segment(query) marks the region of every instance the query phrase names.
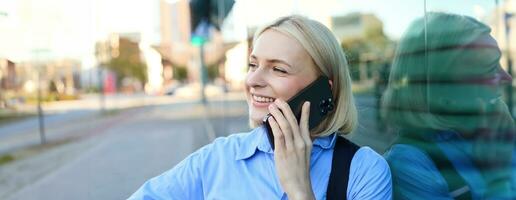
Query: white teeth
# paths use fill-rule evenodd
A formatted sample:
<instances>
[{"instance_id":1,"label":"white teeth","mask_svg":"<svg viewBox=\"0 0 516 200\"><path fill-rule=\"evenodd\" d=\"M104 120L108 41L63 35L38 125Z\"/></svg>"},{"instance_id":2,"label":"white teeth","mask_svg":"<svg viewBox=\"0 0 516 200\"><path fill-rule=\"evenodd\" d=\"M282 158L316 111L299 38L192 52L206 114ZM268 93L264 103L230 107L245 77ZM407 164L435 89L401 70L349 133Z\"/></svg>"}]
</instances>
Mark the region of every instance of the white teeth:
<instances>
[{"instance_id":1,"label":"white teeth","mask_svg":"<svg viewBox=\"0 0 516 200\"><path fill-rule=\"evenodd\" d=\"M253 99L258 102L265 103L273 102L275 100L272 98L264 97L253 95L252 94Z\"/></svg>"}]
</instances>

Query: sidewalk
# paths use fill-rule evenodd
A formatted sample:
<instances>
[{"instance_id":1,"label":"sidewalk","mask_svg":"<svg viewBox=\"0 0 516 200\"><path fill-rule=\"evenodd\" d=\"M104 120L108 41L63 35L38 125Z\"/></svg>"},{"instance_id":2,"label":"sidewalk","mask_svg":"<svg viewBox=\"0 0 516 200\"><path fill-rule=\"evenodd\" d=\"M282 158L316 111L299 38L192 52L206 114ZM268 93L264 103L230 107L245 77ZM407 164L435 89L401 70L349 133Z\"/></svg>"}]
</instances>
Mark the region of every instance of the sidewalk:
<instances>
[{"instance_id":1,"label":"sidewalk","mask_svg":"<svg viewBox=\"0 0 516 200\"><path fill-rule=\"evenodd\" d=\"M147 179L169 168L194 150L210 141L218 135L209 136L209 132L220 132L214 129L211 118L246 116L247 110L245 102L235 100L227 102L223 102L216 98L209 101L209 110L195 102L166 104L154 106L148 106L122 110L117 113L93 120L69 125L67 129L75 135L83 135L83 137L45 148L30 148L18 151L18 154L30 154L18 160L0 167L0 199L68 199L72 197L86 199L116 199L125 198ZM244 127L248 124L244 121L229 120L227 125L234 123Z\"/></svg>"},{"instance_id":2,"label":"sidewalk","mask_svg":"<svg viewBox=\"0 0 516 200\"><path fill-rule=\"evenodd\" d=\"M168 96L157 96L147 95L142 93L138 94L109 94L104 96L104 108L108 110L115 109L121 109L133 107L152 105L160 105L172 103L176 103L197 102L201 100L198 94L184 94L184 91L182 95ZM77 100L72 100L48 102L42 104L42 107L45 114L59 113L74 110L101 110L101 98L99 94L86 94L81 96L81 98ZM246 100L243 91L232 91L234 92L222 93L217 93L211 92L206 94L207 99L211 101L217 101L228 100L232 101L239 100ZM17 111L21 113L26 113L37 114L37 105L25 104L17 107Z\"/></svg>"},{"instance_id":3,"label":"sidewalk","mask_svg":"<svg viewBox=\"0 0 516 200\"><path fill-rule=\"evenodd\" d=\"M100 97L97 95L89 95L80 100L53 102L43 105L45 131L47 140L51 141L54 140L65 139L75 127L73 124L80 123L84 125L83 129L93 126L83 122L90 122L93 120L101 119L120 111L134 108L172 104L188 104L201 102L199 98L194 96L188 97L154 96L140 95L114 95L106 96L105 101L105 112L101 114L99 101ZM6 124L0 124L0 156L3 154L36 145L40 143L39 123L37 117L29 117L19 121ZM227 93L208 96L207 99L211 102L240 101L244 101L244 94L240 92ZM27 106L22 109L28 110L30 106ZM77 133L73 135L81 135Z\"/></svg>"}]
</instances>

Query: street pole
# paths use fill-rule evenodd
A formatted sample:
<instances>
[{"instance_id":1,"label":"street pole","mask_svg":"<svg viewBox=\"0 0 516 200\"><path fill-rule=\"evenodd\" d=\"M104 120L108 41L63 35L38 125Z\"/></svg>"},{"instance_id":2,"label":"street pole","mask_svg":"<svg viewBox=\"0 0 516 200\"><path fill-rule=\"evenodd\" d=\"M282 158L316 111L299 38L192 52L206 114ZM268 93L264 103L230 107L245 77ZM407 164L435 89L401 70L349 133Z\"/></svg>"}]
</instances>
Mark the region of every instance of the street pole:
<instances>
[{"instance_id":1,"label":"street pole","mask_svg":"<svg viewBox=\"0 0 516 200\"><path fill-rule=\"evenodd\" d=\"M513 88L513 82L510 82L508 86L507 92L508 94L508 107L512 117L514 118L516 117L514 111L514 107ZM513 77L512 68L512 60L510 57L510 55L508 55L507 62L508 68L508 72L511 77Z\"/></svg>"},{"instance_id":2,"label":"street pole","mask_svg":"<svg viewBox=\"0 0 516 200\"><path fill-rule=\"evenodd\" d=\"M201 102L202 104L206 104L205 88L206 80L206 69L204 57L204 43L203 41L199 47L200 49L200 80L201 86L200 90L201 96Z\"/></svg>"},{"instance_id":3,"label":"street pole","mask_svg":"<svg viewBox=\"0 0 516 200\"><path fill-rule=\"evenodd\" d=\"M225 9L224 0L218 0L218 5L217 3L218 9L218 24L220 25L220 29L221 28L224 17L224 11Z\"/></svg>"},{"instance_id":4,"label":"street pole","mask_svg":"<svg viewBox=\"0 0 516 200\"><path fill-rule=\"evenodd\" d=\"M511 29L509 21L513 14L511 13L504 12L504 22L506 29L505 34L506 38L507 68L508 74L513 78L512 61L510 45L510 33ZM507 104L511 115L513 118L515 117L514 112L513 105L514 107L513 96L513 81L512 81L508 84L507 88L508 100Z\"/></svg>"},{"instance_id":5,"label":"street pole","mask_svg":"<svg viewBox=\"0 0 516 200\"><path fill-rule=\"evenodd\" d=\"M226 85L225 76L224 78L224 90L222 98L222 109L223 107L222 114L223 122L222 127L224 127L224 132L227 132L226 120L226 116L225 113L227 104L226 99L226 94L227 96L225 89L226 89ZM220 28L222 29L222 23L223 25L225 7L224 0L219 0L218 3L218 24L220 24ZM221 66L216 66L219 67Z\"/></svg>"},{"instance_id":6,"label":"street pole","mask_svg":"<svg viewBox=\"0 0 516 200\"><path fill-rule=\"evenodd\" d=\"M103 79L104 81L102 74L103 76L101 65L98 65L97 74L98 72L99 90L99 105L101 114L105 112L105 101L104 92Z\"/></svg>"},{"instance_id":7,"label":"street pole","mask_svg":"<svg viewBox=\"0 0 516 200\"><path fill-rule=\"evenodd\" d=\"M206 72L206 68L204 56L205 52L204 51L204 47L206 42L209 37L210 33L210 29L209 31L210 26L208 22L204 21L202 21L195 29L194 33L192 35L191 41L192 45L199 47L199 66L200 88L200 95L201 97L200 102L204 104L206 103L205 88L206 81L207 77Z\"/></svg>"},{"instance_id":8,"label":"street pole","mask_svg":"<svg viewBox=\"0 0 516 200\"><path fill-rule=\"evenodd\" d=\"M37 73L38 73L37 76L38 87L37 92L37 106L38 116L39 128L41 143L42 145L46 143L45 131L44 124L44 116L41 104L42 99L41 98L41 69L39 69Z\"/></svg>"}]
</instances>

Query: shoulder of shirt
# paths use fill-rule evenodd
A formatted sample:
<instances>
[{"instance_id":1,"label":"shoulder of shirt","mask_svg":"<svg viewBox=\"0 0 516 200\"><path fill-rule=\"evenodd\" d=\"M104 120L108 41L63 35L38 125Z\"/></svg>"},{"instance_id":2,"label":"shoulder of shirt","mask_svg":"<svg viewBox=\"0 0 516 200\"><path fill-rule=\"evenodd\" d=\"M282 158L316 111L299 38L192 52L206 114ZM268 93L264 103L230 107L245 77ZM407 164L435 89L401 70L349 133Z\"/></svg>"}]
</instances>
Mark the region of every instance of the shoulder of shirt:
<instances>
[{"instance_id":1,"label":"shoulder of shirt","mask_svg":"<svg viewBox=\"0 0 516 200\"><path fill-rule=\"evenodd\" d=\"M380 155L369 147L365 146L358 149L352 160L350 168L350 175L348 183L348 199L390 199L392 191L392 182L390 169L386 160Z\"/></svg>"},{"instance_id":2,"label":"shoulder of shirt","mask_svg":"<svg viewBox=\"0 0 516 200\"><path fill-rule=\"evenodd\" d=\"M358 159L364 159L369 160L374 159L372 160L382 159L383 161L383 157L375 151L368 146L363 146L358 149L353 158L353 160Z\"/></svg>"},{"instance_id":3,"label":"shoulder of shirt","mask_svg":"<svg viewBox=\"0 0 516 200\"><path fill-rule=\"evenodd\" d=\"M388 162L393 171L405 170L414 170L419 172L424 171L430 172L431 171L438 171L438 170L434 163L428 154L422 150L414 146L405 144L395 144L383 155Z\"/></svg>"},{"instance_id":4,"label":"shoulder of shirt","mask_svg":"<svg viewBox=\"0 0 516 200\"><path fill-rule=\"evenodd\" d=\"M227 136L221 137L216 138L211 144L216 147L228 147L228 145L238 145L244 142L246 142L246 140L252 133L252 131L248 131L250 132L246 132L234 133Z\"/></svg>"},{"instance_id":5,"label":"shoulder of shirt","mask_svg":"<svg viewBox=\"0 0 516 200\"><path fill-rule=\"evenodd\" d=\"M379 154L368 146L363 146L358 149L353 158L351 163L351 167L357 169L362 169L357 171L362 171L367 172L367 170L375 169L376 170L385 171L389 171L389 166L386 160ZM356 170L351 170L354 171Z\"/></svg>"},{"instance_id":6,"label":"shoulder of shirt","mask_svg":"<svg viewBox=\"0 0 516 200\"><path fill-rule=\"evenodd\" d=\"M418 148L414 146L405 144L394 144L384 155L385 159L392 165L397 165L401 164L405 166L406 162L410 162L414 164L417 163L432 163L431 159L425 152Z\"/></svg>"},{"instance_id":7,"label":"shoulder of shirt","mask_svg":"<svg viewBox=\"0 0 516 200\"><path fill-rule=\"evenodd\" d=\"M196 153L200 153L206 155L212 155L223 154L226 158L228 155L235 156L236 152L241 151L242 146L244 146L248 143L253 132L249 130L249 132L234 133L227 136L219 137L214 140L209 144L206 145L197 151Z\"/></svg>"}]
</instances>

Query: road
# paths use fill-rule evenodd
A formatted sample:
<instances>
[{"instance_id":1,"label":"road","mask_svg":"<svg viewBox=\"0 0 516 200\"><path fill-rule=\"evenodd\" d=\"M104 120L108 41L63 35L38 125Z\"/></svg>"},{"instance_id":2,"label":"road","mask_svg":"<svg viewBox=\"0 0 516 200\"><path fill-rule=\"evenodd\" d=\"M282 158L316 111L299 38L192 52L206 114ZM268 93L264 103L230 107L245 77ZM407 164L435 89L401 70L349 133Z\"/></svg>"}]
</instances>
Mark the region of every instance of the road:
<instances>
[{"instance_id":1,"label":"road","mask_svg":"<svg viewBox=\"0 0 516 200\"><path fill-rule=\"evenodd\" d=\"M194 98L173 96L148 96L140 94L134 95L109 95L105 96L104 107L107 112L99 113L99 97L92 95L84 96L82 100L66 101L47 103L43 105L44 117L45 137L50 141L60 140L67 137L75 137L83 132L98 132L94 127L96 120L104 117L104 115L111 115L116 114L116 111L130 108L146 106L175 104L173 105L183 105L198 101ZM39 145L41 141L40 139L38 117L32 117L15 123L4 124L0 124L0 155L32 146ZM242 95L238 93L228 93L225 95L221 95L214 97L210 97L215 101L219 101L232 100L230 101L241 100ZM20 108L26 112L35 112L36 108L29 105ZM79 129L78 125L82 125ZM80 129L80 133L76 132Z\"/></svg>"},{"instance_id":2,"label":"road","mask_svg":"<svg viewBox=\"0 0 516 200\"><path fill-rule=\"evenodd\" d=\"M63 121L67 126L68 131L63 131L61 136L76 133L82 137L61 144L39 150L35 154L0 167L0 199L77 199L124 199L134 192L144 181L159 174L172 167L192 152L204 145L210 143L214 138L249 130L247 119L247 104L243 101L214 101L205 107L196 103L179 103L139 107L85 121L79 121L72 119ZM374 117L375 113L374 98L366 97L357 97L361 122L356 132L351 136L352 140L363 145L369 145L376 149L382 149L388 141L388 137L378 136Z\"/></svg>"}]
</instances>

